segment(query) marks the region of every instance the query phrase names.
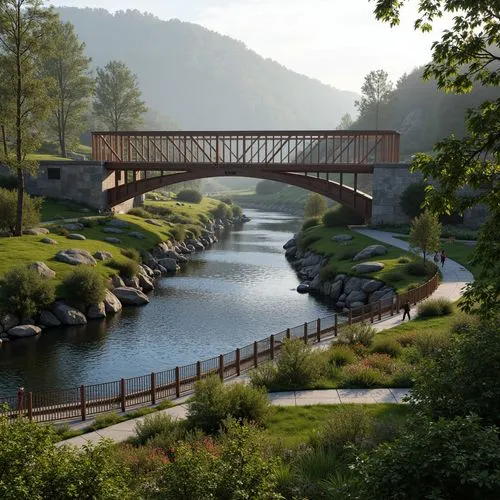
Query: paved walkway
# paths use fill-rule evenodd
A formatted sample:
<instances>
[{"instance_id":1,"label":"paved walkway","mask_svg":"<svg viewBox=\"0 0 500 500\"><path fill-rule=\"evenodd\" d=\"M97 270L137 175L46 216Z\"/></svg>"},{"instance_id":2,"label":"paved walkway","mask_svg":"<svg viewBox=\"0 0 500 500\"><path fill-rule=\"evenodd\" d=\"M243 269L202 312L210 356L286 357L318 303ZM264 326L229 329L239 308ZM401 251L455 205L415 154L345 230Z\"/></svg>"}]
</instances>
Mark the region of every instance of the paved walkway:
<instances>
[{"instance_id":1,"label":"paved walkway","mask_svg":"<svg viewBox=\"0 0 500 500\"><path fill-rule=\"evenodd\" d=\"M269 394L270 404L274 406L300 406L323 405L351 404L402 403L403 398L409 393L409 389L332 389L328 390L297 391L273 393ZM123 442L135 435L135 429L138 422L143 422L145 417L141 417L116 424L106 428L79 436L57 443L57 446L69 445L79 447L83 446L89 443L95 443L104 438L110 439L117 443ZM188 409L187 404L183 404L158 412L169 415L175 419L186 419Z\"/></svg>"}]
</instances>

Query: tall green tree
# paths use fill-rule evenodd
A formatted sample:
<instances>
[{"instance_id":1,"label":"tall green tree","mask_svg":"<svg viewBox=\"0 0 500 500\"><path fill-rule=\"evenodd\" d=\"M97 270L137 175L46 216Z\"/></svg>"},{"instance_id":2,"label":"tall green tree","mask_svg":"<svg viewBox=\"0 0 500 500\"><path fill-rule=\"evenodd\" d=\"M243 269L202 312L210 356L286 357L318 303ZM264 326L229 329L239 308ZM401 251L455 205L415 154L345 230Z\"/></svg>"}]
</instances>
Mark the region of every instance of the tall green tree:
<instances>
[{"instance_id":1,"label":"tall green tree","mask_svg":"<svg viewBox=\"0 0 500 500\"><path fill-rule=\"evenodd\" d=\"M139 88L137 78L124 63L117 61L111 61L103 68L97 68L96 91L94 105L94 113L110 130L115 131L131 128L142 121L142 115L148 110L145 104L141 99L141 92Z\"/></svg>"},{"instance_id":2,"label":"tall green tree","mask_svg":"<svg viewBox=\"0 0 500 500\"><path fill-rule=\"evenodd\" d=\"M304 211L304 217L313 217L320 216L326 211L327 207L326 201L324 197L319 194L315 193L311 193L307 199L305 204Z\"/></svg>"},{"instance_id":3,"label":"tall green tree","mask_svg":"<svg viewBox=\"0 0 500 500\"><path fill-rule=\"evenodd\" d=\"M71 23L57 24L53 40L54 48L44 65L44 74L54 80L55 84L51 91L51 96L56 104L53 109L50 125L59 143L60 153L63 157L67 157L67 148L77 142L79 134L83 129L84 121L83 117L89 106L89 100L93 90L94 81L89 74L89 65L92 60L84 55L85 44L80 42Z\"/></svg>"},{"instance_id":4,"label":"tall green tree","mask_svg":"<svg viewBox=\"0 0 500 500\"><path fill-rule=\"evenodd\" d=\"M487 206L489 213L488 221L482 226L473 258L481 269L473 284L468 284L462 304L465 310L472 310L479 304L482 316L491 315L500 308L500 261L498 257L500 244L500 98L482 103L477 109L469 111L466 116L467 133L463 138L451 137L436 143L433 155L417 154L411 166L424 173L426 180L434 179L439 181L438 186L429 186L427 199L432 208L440 213L450 214L457 209L462 212L478 204ZM424 78L437 80L439 88L449 92L468 93L477 85L500 87L500 4L498 0L413 0L419 7L419 16L415 22L415 29L427 32L432 30L434 21L446 14L453 14L453 23L432 46L432 61L425 67ZM378 19L389 23L393 26L399 24L401 10L406 0L376 0L375 14Z\"/></svg>"},{"instance_id":5,"label":"tall green tree","mask_svg":"<svg viewBox=\"0 0 500 500\"><path fill-rule=\"evenodd\" d=\"M427 210L413 220L409 238L410 248L422 251L425 265L427 254L432 251L437 251L440 247L441 225L436 215Z\"/></svg>"},{"instance_id":6,"label":"tall green tree","mask_svg":"<svg viewBox=\"0 0 500 500\"><path fill-rule=\"evenodd\" d=\"M381 106L388 101L393 90L393 85L389 78L388 73L383 70L375 70L377 71L372 71L366 75L362 87L362 96L360 101L356 101L355 105L357 106L362 116L374 111L375 117L375 127L377 131L379 128L379 119Z\"/></svg>"},{"instance_id":7,"label":"tall green tree","mask_svg":"<svg viewBox=\"0 0 500 500\"><path fill-rule=\"evenodd\" d=\"M337 130L348 130L350 129L354 122L352 117L349 113L345 113L341 118L341 120L338 126L337 125Z\"/></svg>"},{"instance_id":8,"label":"tall green tree","mask_svg":"<svg viewBox=\"0 0 500 500\"><path fill-rule=\"evenodd\" d=\"M53 81L41 75L41 64L49 49L53 31L57 18L52 10L44 8L42 0L0 0L0 64L2 76L0 84L0 93L3 103L3 123L5 131L5 141L2 137L3 147L0 151L3 163L16 171L18 179L17 218L15 236L21 236L23 226L24 186L25 172L35 171L38 164L27 159L27 155L36 151L39 147L42 129L41 124L48 116L52 103L48 93Z\"/></svg>"}]
</instances>

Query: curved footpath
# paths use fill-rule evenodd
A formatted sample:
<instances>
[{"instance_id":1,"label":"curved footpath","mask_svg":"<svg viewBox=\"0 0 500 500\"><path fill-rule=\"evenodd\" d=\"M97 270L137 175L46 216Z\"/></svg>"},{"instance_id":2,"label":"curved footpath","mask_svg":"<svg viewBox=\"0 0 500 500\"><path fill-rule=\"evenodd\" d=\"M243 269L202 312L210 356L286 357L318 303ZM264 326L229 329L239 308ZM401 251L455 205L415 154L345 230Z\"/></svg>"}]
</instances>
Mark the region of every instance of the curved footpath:
<instances>
[{"instance_id":1,"label":"curved footpath","mask_svg":"<svg viewBox=\"0 0 500 500\"><path fill-rule=\"evenodd\" d=\"M299 391L273 393L269 394L270 404L277 406L299 406L345 404L402 403L404 397L409 393L409 389L342 389ZM473 275L460 264L447 258L444 266L441 270L443 277L439 286L431 298L446 298L452 301L456 301L462 296L462 291L466 284L473 281ZM130 420L96 431L63 441L56 445L70 445L79 447L91 442L97 442L104 438L110 439L117 443L122 442L135 435L135 427L137 423L143 421L144 417ZM398 239L396 234L371 229L357 228L351 228L358 232L381 242L409 251L409 245L407 241ZM187 399L191 396L185 396L176 400L178 406L160 411L167 414L173 418L182 419L187 417ZM391 328L401 323L401 314L375 323L374 328L379 331ZM74 429L87 427L92 423L88 421L69 424ZM233 379L227 383L244 382L249 379L244 375ZM331 342L330 338L321 343L320 347ZM417 308L413 306L412 313Z\"/></svg>"}]
</instances>

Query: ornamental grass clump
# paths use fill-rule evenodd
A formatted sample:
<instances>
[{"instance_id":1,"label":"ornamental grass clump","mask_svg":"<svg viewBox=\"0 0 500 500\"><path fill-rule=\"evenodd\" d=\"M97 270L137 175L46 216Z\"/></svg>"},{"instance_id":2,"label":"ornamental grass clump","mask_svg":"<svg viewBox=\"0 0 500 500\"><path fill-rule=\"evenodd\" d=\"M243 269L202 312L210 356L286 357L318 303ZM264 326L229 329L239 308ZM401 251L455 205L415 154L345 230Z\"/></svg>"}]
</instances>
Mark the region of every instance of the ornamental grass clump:
<instances>
[{"instance_id":1,"label":"ornamental grass clump","mask_svg":"<svg viewBox=\"0 0 500 500\"><path fill-rule=\"evenodd\" d=\"M329 363L334 366L338 368L353 363L357 360L357 356L354 352L349 346L345 345L332 344L327 352L328 358Z\"/></svg>"},{"instance_id":2,"label":"ornamental grass clump","mask_svg":"<svg viewBox=\"0 0 500 500\"><path fill-rule=\"evenodd\" d=\"M374 353L386 354L392 357L397 357L401 355L402 349L401 345L394 338L381 337L376 339L370 349L371 352Z\"/></svg>"},{"instance_id":3,"label":"ornamental grass clump","mask_svg":"<svg viewBox=\"0 0 500 500\"><path fill-rule=\"evenodd\" d=\"M444 298L430 299L425 301L418 306L418 317L422 318L426 318L444 316L452 314L454 309L453 304L450 300L443 297Z\"/></svg>"},{"instance_id":4,"label":"ornamental grass clump","mask_svg":"<svg viewBox=\"0 0 500 500\"><path fill-rule=\"evenodd\" d=\"M365 323L358 323L351 325L343 325L341 330L338 336L339 343L353 346L357 344L361 344L364 346L369 346L372 342L376 332L369 324Z\"/></svg>"}]
</instances>

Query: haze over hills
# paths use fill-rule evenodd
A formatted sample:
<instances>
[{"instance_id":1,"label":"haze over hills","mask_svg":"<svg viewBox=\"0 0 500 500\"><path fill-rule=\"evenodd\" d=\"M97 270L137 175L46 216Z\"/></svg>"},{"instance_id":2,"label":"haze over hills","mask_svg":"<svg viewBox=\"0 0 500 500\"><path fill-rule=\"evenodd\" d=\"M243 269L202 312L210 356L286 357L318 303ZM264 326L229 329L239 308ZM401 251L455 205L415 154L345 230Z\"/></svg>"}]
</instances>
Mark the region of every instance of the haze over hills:
<instances>
[{"instance_id":1,"label":"haze over hills","mask_svg":"<svg viewBox=\"0 0 500 500\"><path fill-rule=\"evenodd\" d=\"M354 102L358 96L352 92L339 90L287 69L276 62L263 58L249 49L242 43L199 26L177 20L163 21L151 15L130 11L112 14L103 9L59 8L62 20L72 22L80 39L85 42L87 54L92 58L92 67L102 67L112 59L124 61L138 77L143 96L148 106L160 114L167 116L182 129L331 129L338 125L343 113L354 113Z\"/></svg>"}]
</instances>

